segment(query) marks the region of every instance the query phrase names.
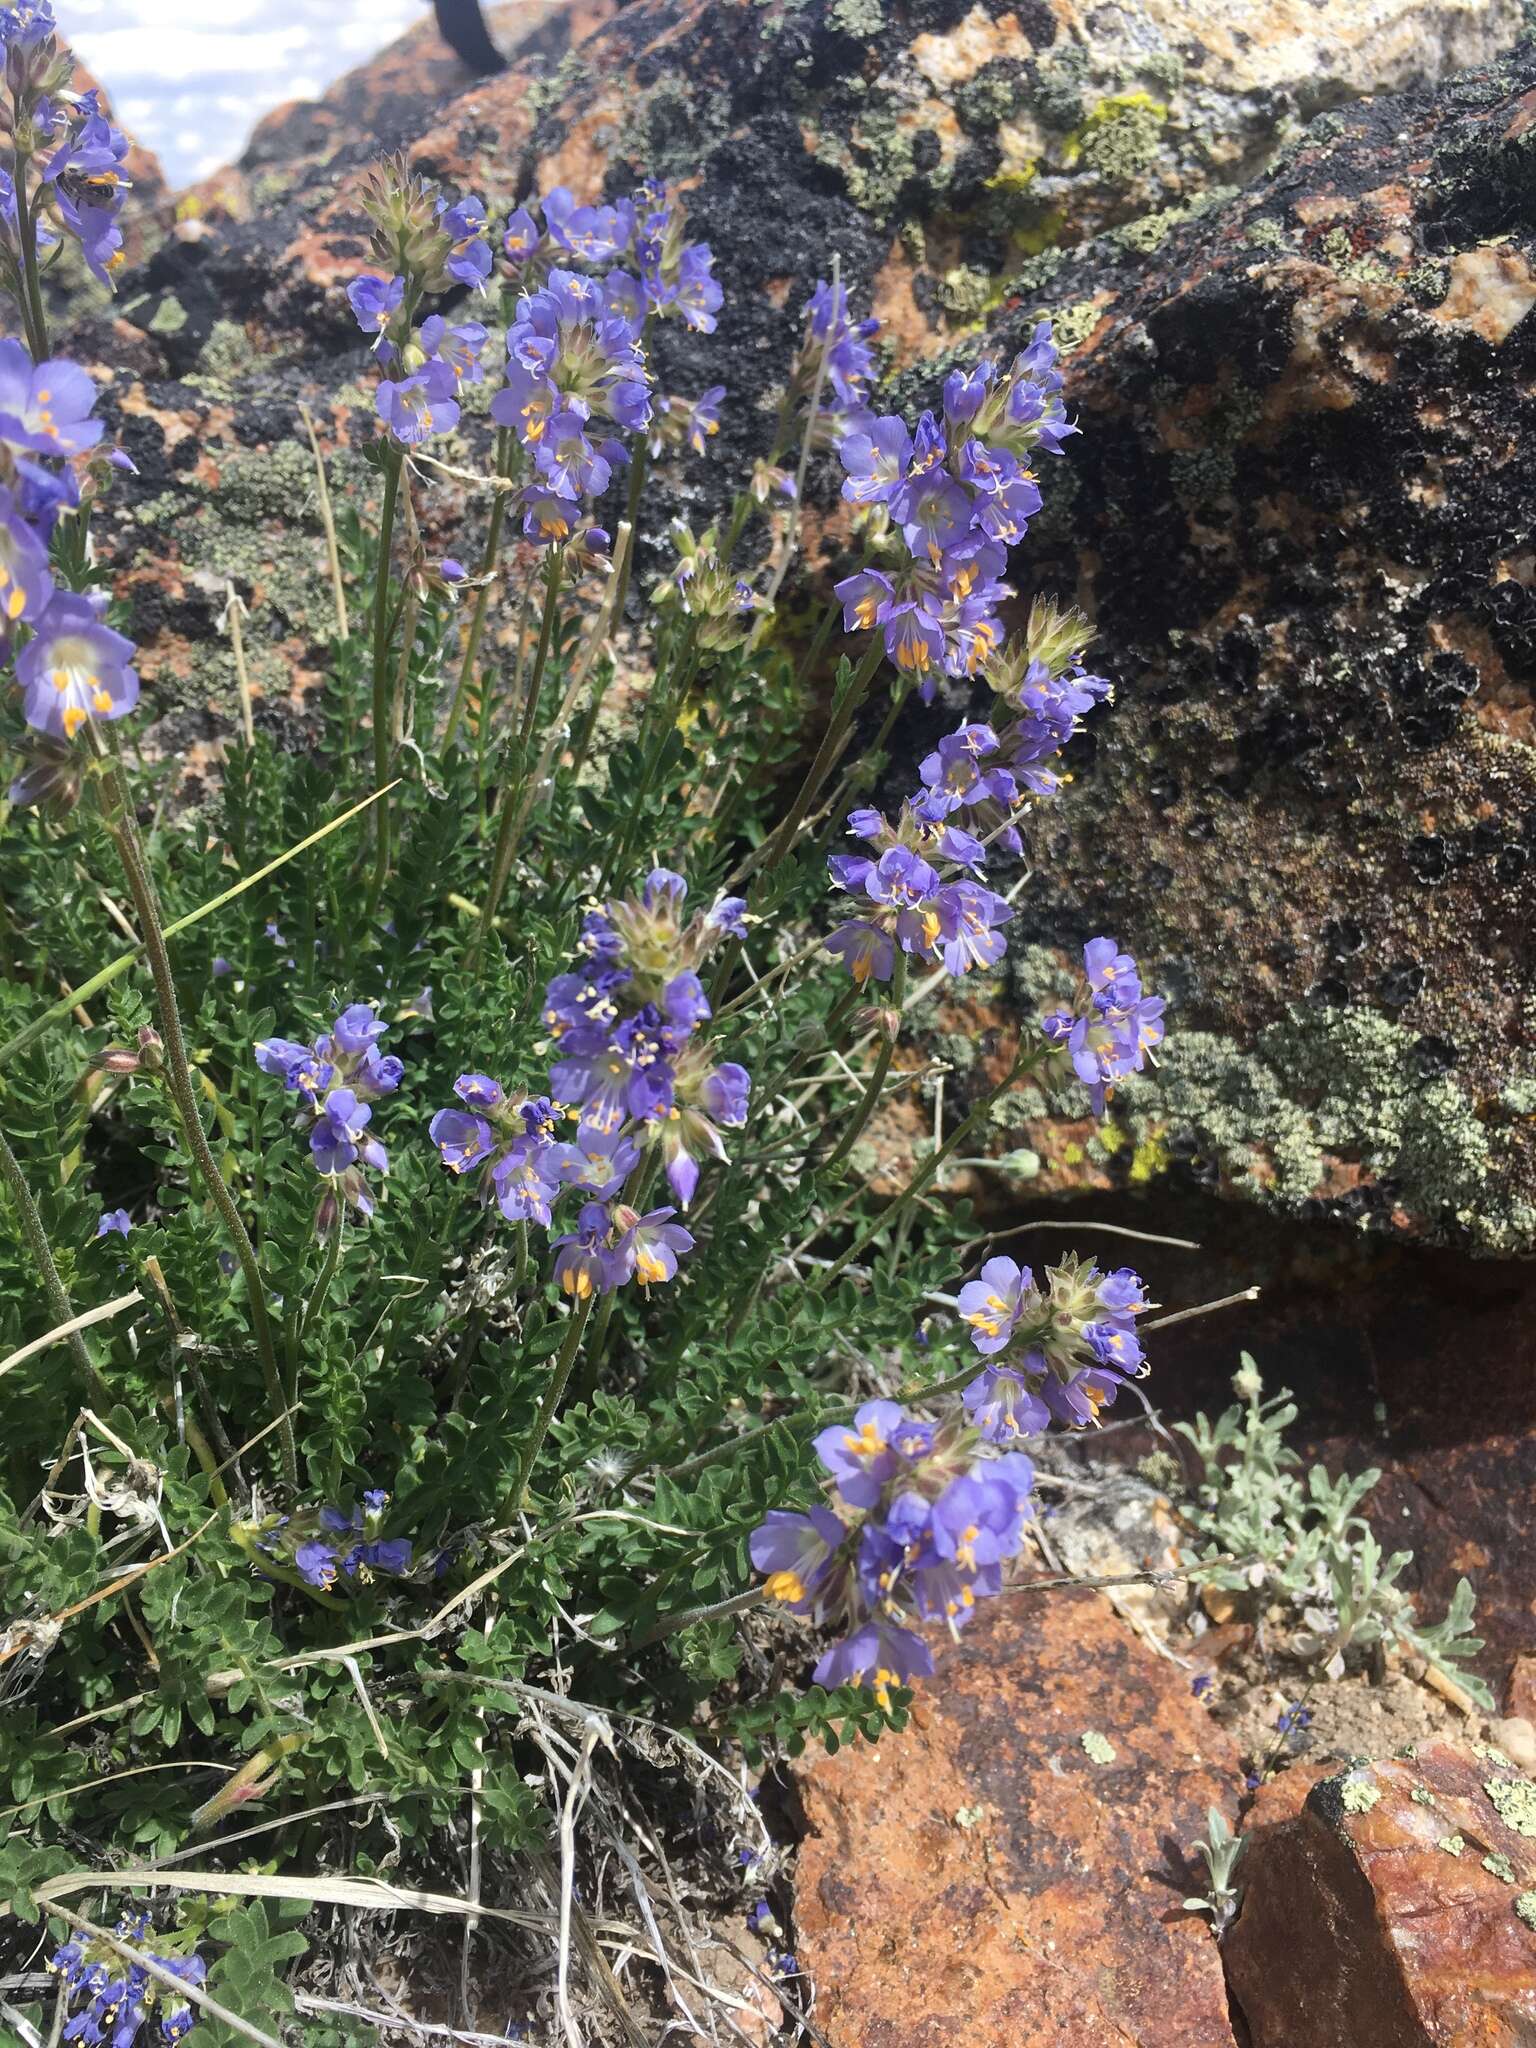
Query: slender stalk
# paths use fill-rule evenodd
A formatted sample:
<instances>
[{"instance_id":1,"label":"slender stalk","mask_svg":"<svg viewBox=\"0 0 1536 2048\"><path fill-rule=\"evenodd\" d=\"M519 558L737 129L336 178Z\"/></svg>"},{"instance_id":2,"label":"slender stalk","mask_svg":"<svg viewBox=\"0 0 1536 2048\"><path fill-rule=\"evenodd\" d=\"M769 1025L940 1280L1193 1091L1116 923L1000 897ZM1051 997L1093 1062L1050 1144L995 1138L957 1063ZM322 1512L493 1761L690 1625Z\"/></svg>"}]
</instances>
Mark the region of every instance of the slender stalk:
<instances>
[{"instance_id":1,"label":"slender stalk","mask_svg":"<svg viewBox=\"0 0 1536 2048\"><path fill-rule=\"evenodd\" d=\"M30 157L19 153L15 165L15 199L24 288L20 306L27 343L35 363L40 363L48 357L49 344L46 315L42 298L36 247L36 216L28 189Z\"/></svg>"},{"instance_id":2,"label":"slender stalk","mask_svg":"<svg viewBox=\"0 0 1536 2048\"><path fill-rule=\"evenodd\" d=\"M871 641L835 713L786 817L749 867L765 866L771 873L790 852L800 828L822 786L841 755L858 712L885 655L884 638L877 634Z\"/></svg>"},{"instance_id":3,"label":"slender stalk","mask_svg":"<svg viewBox=\"0 0 1536 2048\"><path fill-rule=\"evenodd\" d=\"M787 528L779 561L765 595L770 605L776 600L796 548L804 497L804 492L828 361L828 347L824 344L818 352L816 368L797 470L795 495L791 502ZM840 256L834 253L832 265L832 291L835 304L840 294Z\"/></svg>"},{"instance_id":4,"label":"slender stalk","mask_svg":"<svg viewBox=\"0 0 1536 2048\"><path fill-rule=\"evenodd\" d=\"M861 1137L876 1109L893 1059L900 1030L900 1020L906 992L908 957L904 951L898 951L890 1006L894 1014L887 1021L879 1054L856 1113L827 1162L829 1169L840 1165Z\"/></svg>"},{"instance_id":5,"label":"slender stalk","mask_svg":"<svg viewBox=\"0 0 1536 2048\"><path fill-rule=\"evenodd\" d=\"M250 1317L268 1397L278 1422L284 1474L291 1487L298 1483L296 1442L281 1380L264 1287L255 1251L238 1207L223 1178L203 1128L187 1054L173 976L154 884L140 842L129 792L119 761L105 750L117 815L105 817L121 857L138 918L144 949L154 983L169 1086L186 1147L228 1231L247 1286ZM91 725L92 740L102 749L101 737Z\"/></svg>"},{"instance_id":6,"label":"slender stalk","mask_svg":"<svg viewBox=\"0 0 1536 2048\"><path fill-rule=\"evenodd\" d=\"M503 789L498 835L489 885L470 955L470 965L477 963L487 937L493 926L512 863L515 829L520 810L520 786ZM528 704L523 721L525 734L529 733L536 711L553 636L562 581L563 552L552 549L546 570L546 588L538 645L528 688Z\"/></svg>"},{"instance_id":7,"label":"slender stalk","mask_svg":"<svg viewBox=\"0 0 1536 2048\"><path fill-rule=\"evenodd\" d=\"M298 1337L300 1344L306 1338L314 1320L325 1302L340 1262L343 1245L343 1214L339 1203L336 1218L330 1231L325 1257L317 1283L304 1309L298 1329Z\"/></svg>"},{"instance_id":8,"label":"slender stalk","mask_svg":"<svg viewBox=\"0 0 1536 2048\"><path fill-rule=\"evenodd\" d=\"M527 1483L561 1399L574 1364L583 1333L596 1296L590 1294L570 1316L566 1333L549 1382L521 1457L513 1485L502 1508L501 1519L509 1523L525 1504Z\"/></svg>"},{"instance_id":9,"label":"slender stalk","mask_svg":"<svg viewBox=\"0 0 1536 2048\"><path fill-rule=\"evenodd\" d=\"M390 714L389 601L391 556L402 469L402 451L391 441L386 447L384 489L380 519L372 636L372 708L373 748L376 784L382 789L388 781L391 750ZM370 921L377 908L388 873L390 850L390 805L387 793L380 801L376 818L376 862L364 921Z\"/></svg>"},{"instance_id":10,"label":"slender stalk","mask_svg":"<svg viewBox=\"0 0 1536 2048\"><path fill-rule=\"evenodd\" d=\"M345 642L350 636L350 623L344 578L342 572L334 514L327 473L313 418L307 405L300 401L298 409L304 422L315 461L319 510L326 542L329 572L332 585L339 639Z\"/></svg>"},{"instance_id":11,"label":"slender stalk","mask_svg":"<svg viewBox=\"0 0 1536 2048\"><path fill-rule=\"evenodd\" d=\"M490 603L492 587L510 492L499 490L492 505L486 541L478 572L481 580L466 641L459 676L440 745L440 754L445 760L454 748L457 732L476 677L479 653ZM497 456L497 476L509 479L514 439L508 429L498 431Z\"/></svg>"},{"instance_id":12,"label":"slender stalk","mask_svg":"<svg viewBox=\"0 0 1536 2048\"><path fill-rule=\"evenodd\" d=\"M638 522L639 508L648 467L648 450L644 439L637 441L631 461L626 502L625 520L633 534ZM626 552L616 571L617 586L612 617L615 625L621 622L631 580L634 550L632 545Z\"/></svg>"},{"instance_id":13,"label":"slender stalk","mask_svg":"<svg viewBox=\"0 0 1536 2048\"><path fill-rule=\"evenodd\" d=\"M855 1237L854 1241L818 1277L808 1283L813 1292L824 1292L846 1269L861 1251L906 1209L932 1181L969 1132L978 1125L998 1100L1021 1078L1045 1057L1050 1048L1043 1043L1023 1046L1001 1082L985 1095L956 1127L942 1146L918 1169L901 1193Z\"/></svg>"},{"instance_id":14,"label":"slender stalk","mask_svg":"<svg viewBox=\"0 0 1536 2048\"><path fill-rule=\"evenodd\" d=\"M664 693L647 700L646 725L654 715L655 723L626 821L617 843L607 857L597 892L603 896L616 878L621 877L630 858L648 795L652 792L663 751L698 668L697 621L690 619L682 647L671 662L679 680Z\"/></svg>"},{"instance_id":15,"label":"slender stalk","mask_svg":"<svg viewBox=\"0 0 1536 2048\"><path fill-rule=\"evenodd\" d=\"M0 1177L9 1189L23 1233L39 1273L57 1325L73 1322L76 1314L57 1269L42 1220L16 1156L4 1136L0 1132ZM91 1400L98 1405L110 1405L111 1396L99 1374L80 1330L74 1329L66 1340L89 1390Z\"/></svg>"}]
</instances>

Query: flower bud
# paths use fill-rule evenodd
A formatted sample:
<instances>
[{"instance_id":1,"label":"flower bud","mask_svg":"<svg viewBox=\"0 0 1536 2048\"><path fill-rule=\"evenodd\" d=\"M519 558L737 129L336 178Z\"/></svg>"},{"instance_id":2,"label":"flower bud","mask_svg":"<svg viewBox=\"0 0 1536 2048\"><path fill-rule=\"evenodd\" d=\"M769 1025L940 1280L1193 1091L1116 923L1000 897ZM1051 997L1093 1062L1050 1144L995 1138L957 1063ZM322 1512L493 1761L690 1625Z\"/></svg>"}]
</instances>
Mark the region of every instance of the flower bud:
<instances>
[{"instance_id":1,"label":"flower bud","mask_svg":"<svg viewBox=\"0 0 1536 2048\"><path fill-rule=\"evenodd\" d=\"M118 1075L132 1075L140 1070L141 1060L138 1052L125 1047L113 1046L105 1049L95 1056L92 1064L101 1071Z\"/></svg>"},{"instance_id":2,"label":"flower bud","mask_svg":"<svg viewBox=\"0 0 1536 2048\"><path fill-rule=\"evenodd\" d=\"M152 1026L143 1026L138 1034L139 1062L144 1071L153 1074L162 1071L165 1065L163 1042L158 1032Z\"/></svg>"}]
</instances>

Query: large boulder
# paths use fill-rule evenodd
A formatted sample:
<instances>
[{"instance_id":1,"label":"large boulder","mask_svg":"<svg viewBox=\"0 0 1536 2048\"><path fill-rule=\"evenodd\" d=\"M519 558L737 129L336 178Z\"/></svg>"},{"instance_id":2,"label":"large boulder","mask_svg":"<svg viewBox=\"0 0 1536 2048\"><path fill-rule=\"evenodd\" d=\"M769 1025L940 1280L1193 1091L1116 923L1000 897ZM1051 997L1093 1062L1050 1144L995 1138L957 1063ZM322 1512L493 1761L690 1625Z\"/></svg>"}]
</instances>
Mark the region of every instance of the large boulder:
<instances>
[{"instance_id":1,"label":"large boulder","mask_svg":"<svg viewBox=\"0 0 1536 2048\"><path fill-rule=\"evenodd\" d=\"M1521 1252L1536 1242L1536 1015L1522 905L1536 810L1528 659L1535 581L1519 488L1530 457L1532 54L1522 45L1483 72L1295 121L1319 102L1440 74L1512 43L1522 10L1510 0L1355 0L1327 11L1269 0L1192 11L1156 0L1092 9L1027 0L1009 10L927 0L896 15L874 0L748 6L720 0L579 0L540 11L490 10L512 60L503 75L474 81L425 26L310 107L277 114L105 313L74 330L141 475L124 483L103 524L138 631L161 744L198 768L234 716L233 665L217 625L231 581L254 610L245 632L261 724L302 745L334 618L298 405L308 403L349 484L368 486L353 446L371 430L365 359L343 292L366 255L358 186L381 144L497 204L558 181L619 190L647 168L681 179L729 293L717 336L660 335L660 374L679 388L731 387L717 461L658 492L646 526L656 540L670 508L711 504L759 445L811 280L831 263L886 320L896 403L930 397L944 352L1014 345L1041 310L1056 317L1085 434L1058 468L1027 567L1095 612L1101 663L1122 686L1076 789L1042 826L1004 1012L1033 1006L1062 970L1040 942L1109 924L1155 962L1175 1019L1160 1091L1143 1090L1114 1151L1085 1128L1069 1141L1079 1172L1152 1180L1173 1162L1287 1213L1321 1202L1404 1234ZM454 457L475 458L486 424L471 407ZM911 726L902 759L936 729Z\"/></svg>"}]
</instances>

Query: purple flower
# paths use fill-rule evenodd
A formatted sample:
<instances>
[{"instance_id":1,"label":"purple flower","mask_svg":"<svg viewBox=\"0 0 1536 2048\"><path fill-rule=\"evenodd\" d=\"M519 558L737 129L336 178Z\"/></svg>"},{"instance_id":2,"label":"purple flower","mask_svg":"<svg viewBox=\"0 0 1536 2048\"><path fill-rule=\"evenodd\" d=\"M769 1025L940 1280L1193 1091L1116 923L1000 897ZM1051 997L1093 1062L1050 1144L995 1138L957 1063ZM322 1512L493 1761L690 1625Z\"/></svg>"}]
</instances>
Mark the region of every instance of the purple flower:
<instances>
[{"instance_id":1,"label":"purple flower","mask_svg":"<svg viewBox=\"0 0 1536 2048\"><path fill-rule=\"evenodd\" d=\"M387 1026L375 1017L373 1005L366 1003L356 1003L342 1010L335 1020L332 1033L337 1048L344 1054L359 1055L368 1051L386 1032Z\"/></svg>"},{"instance_id":2,"label":"purple flower","mask_svg":"<svg viewBox=\"0 0 1536 2048\"><path fill-rule=\"evenodd\" d=\"M114 1233L127 1237L132 1227L131 1217L125 1209L119 1209L104 1211L99 1218L96 1233L98 1239Z\"/></svg>"},{"instance_id":3,"label":"purple flower","mask_svg":"<svg viewBox=\"0 0 1536 2048\"><path fill-rule=\"evenodd\" d=\"M453 1091L470 1109L493 1112L502 1104L504 1097L501 1085L487 1074L470 1073L459 1076L453 1085Z\"/></svg>"},{"instance_id":4,"label":"purple flower","mask_svg":"<svg viewBox=\"0 0 1536 2048\"><path fill-rule=\"evenodd\" d=\"M765 1596L802 1615L816 1612L818 1590L826 1584L848 1532L837 1516L824 1506L815 1505L805 1514L771 1510L750 1538L749 1551L754 1568L766 1575Z\"/></svg>"},{"instance_id":5,"label":"purple flower","mask_svg":"<svg viewBox=\"0 0 1536 2048\"><path fill-rule=\"evenodd\" d=\"M398 381L382 380L377 389L375 403L377 414L395 440L406 446L416 445L433 434L451 431L457 425L461 411L456 399L457 379L447 365L433 359L416 373Z\"/></svg>"},{"instance_id":6,"label":"purple flower","mask_svg":"<svg viewBox=\"0 0 1536 2048\"><path fill-rule=\"evenodd\" d=\"M420 331L421 346L428 357L442 363L452 372L456 387L466 383L479 384L485 376L480 361L488 337L486 327L473 322L451 326L439 315L433 315L423 322Z\"/></svg>"},{"instance_id":7,"label":"purple flower","mask_svg":"<svg viewBox=\"0 0 1536 2048\"><path fill-rule=\"evenodd\" d=\"M979 1278L962 1286L958 1298L959 1315L970 1327L973 1347L984 1355L992 1355L1006 1348L1022 1314L1026 1297L1035 1295L1032 1271L1001 1255L984 1262Z\"/></svg>"},{"instance_id":8,"label":"purple flower","mask_svg":"<svg viewBox=\"0 0 1536 2048\"><path fill-rule=\"evenodd\" d=\"M882 416L872 421L868 429L849 435L840 444L837 453L847 475L841 493L846 500L856 503L888 503L904 479L913 444L910 432L898 416Z\"/></svg>"},{"instance_id":9,"label":"purple flower","mask_svg":"<svg viewBox=\"0 0 1536 2048\"><path fill-rule=\"evenodd\" d=\"M831 1474L844 1500L853 1508L875 1507L885 1482L896 1473L901 1459L890 1440L906 1419L898 1403L878 1400L865 1403L856 1412L853 1425L841 1424L822 1430L812 1444L824 1468Z\"/></svg>"},{"instance_id":10,"label":"purple flower","mask_svg":"<svg viewBox=\"0 0 1536 2048\"><path fill-rule=\"evenodd\" d=\"M551 1204L559 1192L559 1182L547 1171L547 1148L539 1139L525 1136L513 1140L496 1162L491 1172L499 1207L509 1221L536 1221L547 1228L552 1222Z\"/></svg>"},{"instance_id":11,"label":"purple flower","mask_svg":"<svg viewBox=\"0 0 1536 2048\"><path fill-rule=\"evenodd\" d=\"M695 1240L687 1228L669 1221L677 1213L672 1207L662 1207L637 1217L624 1232L615 1248L615 1256L643 1289L671 1280L676 1275L679 1256L693 1249Z\"/></svg>"},{"instance_id":12,"label":"purple flower","mask_svg":"<svg viewBox=\"0 0 1536 2048\"><path fill-rule=\"evenodd\" d=\"M380 1171L388 1169L383 1147L366 1136L366 1127L372 1118L372 1108L348 1088L333 1088L326 1097L310 1137L310 1148L317 1170L326 1177L338 1176L362 1157L366 1164Z\"/></svg>"},{"instance_id":13,"label":"purple flower","mask_svg":"<svg viewBox=\"0 0 1536 2048\"><path fill-rule=\"evenodd\" d=\"M597 1293L611 1292L622 1284L627 1275L609 1247L611 1225L608 1210L598 1203L586 1203L578 1213L578 1229L553 1240L557 1253L553 1274L562 1291L579 1302Z\"/></svg>"},{"instance_id":14,"label":"purple flower","mask_svg":"<svg viewBox=\"0 0 1536 2048\"><path fill-rule=\"evenodd\" d=\"M541 233L530 212L521 206L510 215L503 238L503 251L509 261L518 266L525 264L537 253L542 239Z\"/></svg>"},{"instance_id":15,"label":"purple flower","mask_svg":"<svg viewBox=\"0 0 1536 2048\"><path fill-rule=\"evenodd\" d=\"M29 725L56 738L73 740L87 719L113 721L126 715L138 701L139 679L129 661L134 652L133 643L101 622L95 605L85 596L55 592L36 624L35 635L16 659L16 677L24 689L23 712ZM0 358L9 345L0 341Z\"/></svg>"},{"instance_id":16,"label":"purple flower","mask_svg":"<svg viewBox=\"0 0 1536 2048\"><path fill-rule=\"evenodd\" d=\"M976 882L967 880L948 885L938 891L935 900L938 912L940 953L948 972L958 976L974 966L992 966L1002 957L1006 945L996 928L1012 919L1014 913L1005 900Z\"/></svg>"},{"instance_id":17,"label":"purple flower","mask_svg":"<svg viewBox=\"0 0 1536 2048\"><path fill-rule=\"evenodd\" d=\"M817 1684L831 1688L843 1685L869 1685L881 1707L889 1707L891 1685L906 1685L914 1677L931 1675L934 1667L931 1652L920 1636L909 1630L885 1621L870 1621L827 1651L817 1663L813 1676Z\"/></svg>"},{"instance_id":18,"label":"purple flower","mask_svg":"<svg viewBox=\"0 0 1536 2048\"><path fill-rule=\"evenodd\" d=\"M1007 1445L1022 1436L1040 1435L1048 1428L1051 1412L1044 1401L1032 1390L1022 1372L1003 1362L989 1366L963 1390L963 1400L968 1419L989 1443ZM1027 1354L1026 1363L1034 1359L1043 1371L1046 1362L1041 1354Z\"/></svg>"},{"instance_id":19,"label":"purple flower","mask_svg":"<svg viewBox=\"0 0 1536 2048\"><path fill-rule=\"evenodd\" d=\"M12 448L39 455L61 456L81 454L98 443L104 430L102 423L89 417L97 398L96 386L81 367L62 359L50 359L35 367L25 347L15 339L0 340L0 439Z\"/></svg>"},{"instance_id":20,"label":"purple flower","mask_svg":"<svg viewBox=\"0 0 1536 2048\"><path fill-rule=\"evenodd\" d=\"M862 986L870 980L888 981L894 972L895 946L890 934L866 922L848 921L838 927L825 941L825 949L845 962L856 984Z\"/></svg>"},{"instance_id":21,"label":"purple flower","mask_svg":"<svg viewBox=\"0 0 1536 2048\"><path fill-rule=\"evenodd\" d=\"M54 588L47 548L21 512L11 491L0 486L0 611L5 625L36 618L53 596Z\"/></svg>"},{"instance_id":22,"label":"purple flower","mask_svg":"<svg viewBox=\"0 0 1536 2048\"><path fill-rule=\"evenodd\" d=\"M294 1564L300 1576L310 1585L327 1590L336 1582L338 1561L332 1545L319 1538L310 1538L300 1544L294 1552Z\"/></svg>"},{"instance_id":23,"label":"purple flower","mask_svg":"<svg viewBox=\"0 0 1536 2048\"><path fill-rule=\"evenodd\" d=\"M493 1138L490 1126L482 1117L454 1110L442 1110L435 1114L429 1123L429 1135L438 1149L444 1165L457 1174L463 1174L482 1162L493 1150Z\"/></svg>"},{"instance_id":24,"label":"purple flower","mask_svg":"<svg viewBox=\"0 0 1536 2048\"><path fill-rule=\"evenodd\" d=\"M451 246L443 266L449 277L477 291L485 289L493 266L490 246L483 238L488 225L484 204L475 195L468 195L453 205L440 205L439 226L450 238Z\"/></svg>"},{"instance_id":25,"label":"purple flower","mask_svg":"<svg viewBox=\"0 0 1536 2048\"><path fill-rule=\"evenodd\" d=\"M403 276L396 275L386 280L376 276L365 274L353 280L347 290L347 297L359 327L364 333L383 333L403 302L405 283Z\"/></svg>"}]
</instances>

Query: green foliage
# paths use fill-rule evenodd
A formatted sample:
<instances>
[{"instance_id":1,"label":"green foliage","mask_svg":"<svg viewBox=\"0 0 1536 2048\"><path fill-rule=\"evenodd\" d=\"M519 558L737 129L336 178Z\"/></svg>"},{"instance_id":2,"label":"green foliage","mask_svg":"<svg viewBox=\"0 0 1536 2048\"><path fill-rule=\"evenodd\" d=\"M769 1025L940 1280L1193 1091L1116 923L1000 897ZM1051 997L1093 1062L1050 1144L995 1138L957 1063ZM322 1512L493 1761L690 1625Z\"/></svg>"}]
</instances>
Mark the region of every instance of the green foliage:
<instances>
[{"instance_id":1,"label":"green foliage","mask_svg":"<svg viewBox=\"0 0 1536 2048\"><path fill-rule=\"evenodd\" d=\"M1232 1384L1240 1399L1213 1423L1203 1414L1174 1426L1189 1439L1202 1463L1202 1483L1187 1511L1209 1558L1232 1554L1244 1562L1210 1572L1209 1581L1268 1603L1282 1598L1296 1619L1292 1645L1332 1676L1342 1672L1347 1652L1385 1645L1423 1657L1489 1710L1492 1694L1464 1664L1484 1646L1472 1633L1475 1599L1469 1581L1459 1580L1446 1616L1433 1625L1418 1622L1410 1594L1397 1583L1412 1561L1412 1551L1384 1554L1361 1509L1382 1476L1377 1468L1332 1479L1321 1465L1300 1474L1301 1461L1283 1440L1298 1411L1287 1393L1265 1400L1261 1376L1246 1352Z\"/></svg>"}]
</instances>

